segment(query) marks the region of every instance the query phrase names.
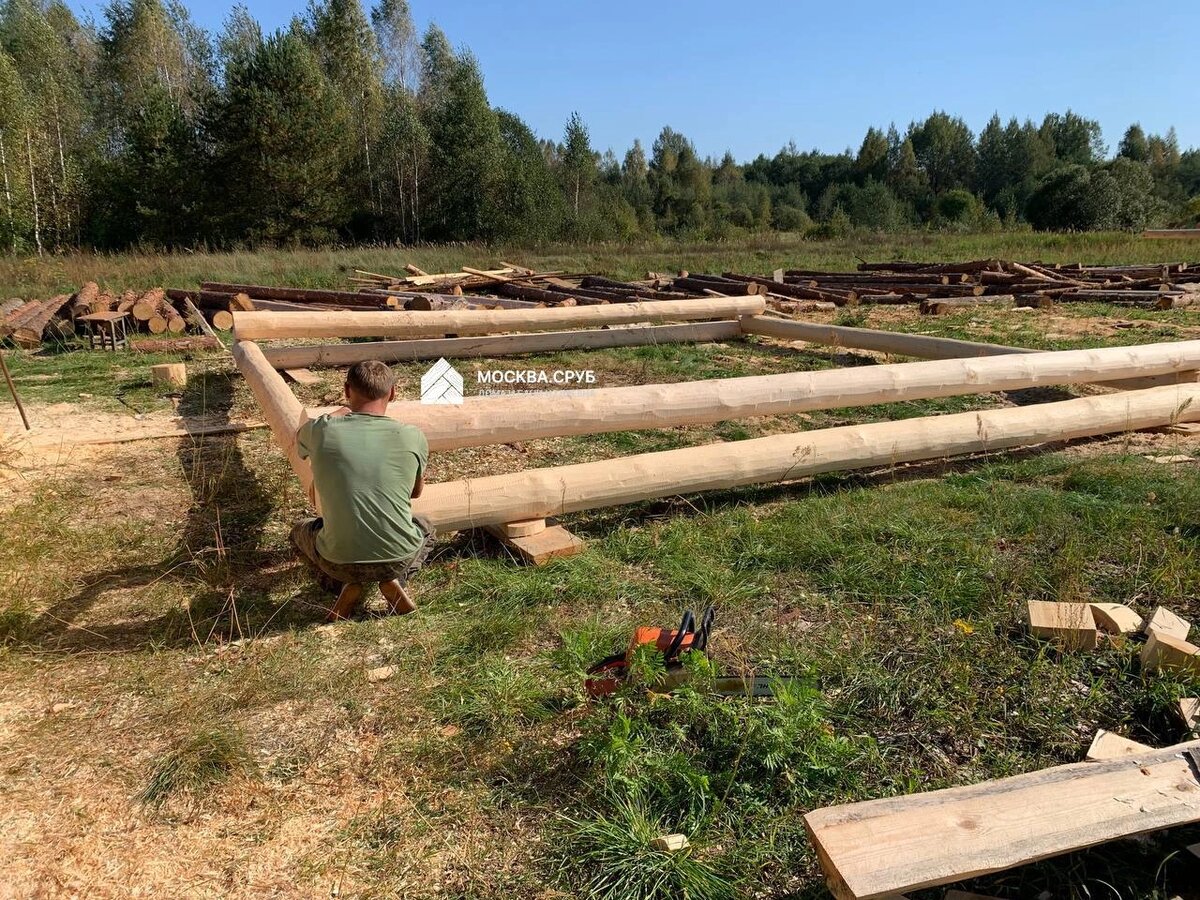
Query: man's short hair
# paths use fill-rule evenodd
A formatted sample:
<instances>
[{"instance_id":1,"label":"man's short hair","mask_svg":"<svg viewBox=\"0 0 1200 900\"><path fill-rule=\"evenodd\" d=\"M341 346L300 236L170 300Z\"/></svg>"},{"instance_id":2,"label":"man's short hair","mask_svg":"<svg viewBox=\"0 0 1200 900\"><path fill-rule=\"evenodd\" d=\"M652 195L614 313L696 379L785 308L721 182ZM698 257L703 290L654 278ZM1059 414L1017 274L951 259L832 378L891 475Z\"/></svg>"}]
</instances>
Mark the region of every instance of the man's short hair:
<instances>
[{"instance_id":1,"label":"man's short hair","mask_svg":"<svg viewBox=\"0 0 1200 900\"><path fill-rule=\"evenodd\" d=\"M387 397L395 385L395 378L390 368L379 360L367 360L355 364L347 371L346 382L347 389L353 389L356 393L369 400L379 400Z\"/></svg>"}]
</instances>

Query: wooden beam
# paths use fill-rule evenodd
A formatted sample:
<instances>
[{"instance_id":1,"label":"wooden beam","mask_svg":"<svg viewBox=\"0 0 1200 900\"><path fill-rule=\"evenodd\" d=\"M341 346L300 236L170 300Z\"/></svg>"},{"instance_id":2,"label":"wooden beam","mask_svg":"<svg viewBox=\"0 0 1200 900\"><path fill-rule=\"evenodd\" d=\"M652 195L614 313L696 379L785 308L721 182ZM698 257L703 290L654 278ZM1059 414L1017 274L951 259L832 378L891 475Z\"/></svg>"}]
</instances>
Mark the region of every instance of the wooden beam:
<instances>
[{"instance_id":1,"label":"wooden beam","mask_svg":"<svg viewBox=\"0 0 1200 900\"><path fill-rule=\"evenodd\" d=\"M1200 781L1185 751L1200 746L1196 741L1133 757L1065 765L998 780L899 797L865 801L816 810L803 818L831 891L838 900L874 900L896 892L936 886L999 871L1120 838L1200 821Z\"/></svg>"},{"instance_id":2,"label":"wooden beam","mask_svg":"<svg viewBox=\"0 0 1200 900\"><path fill-rule=\"evenodd\" d=\"M559 307L510 310L403 311L295 312L235 312L235 337L239 340L260 340L335 337L411 337L549 331L565 328L580 328L607 325L735 318L761 314L765 309L765 299L756 297L744 297L638 302L601 306Z\"/></svg>"},{"instance_id":3,"label":"wooden beam","mask_svg":"<svg viewBox=\"0 0 1200 900\"><path fill-rule=\"evenodd\" d=\"M1147 635L1156 632L1181 640L1187 640L1191 627L1189 622L1175 614L1165 607L1159 606L1146 619L1141 630Z\"/></svg>"},{"instance_id":4,"label":"wooden beam","mask_svg":"<svg viewBox=\"0 0 1200 900\"><path fill-rule=\"evenodd\" d=\"M303 406L279 374L267 362L258 346L251 342L242 342L234 345L232 353L235 363L249 386L277 443L284 451L294 471L300 480L306 497L319 510L311 469L308 461L300 458L297 447L297 433L308 417Z\"/></svg>"},{"instance_id":5,"label":"wooden beam","mask_svg":"<svg viewBox=\"0 0 1200 900\"><path fill-rule=\"evenodd\" d=\"M1125 347L890 364L877 366L587 390L532 392L466 398L461 405L430 405L411 400L390 404L387 415L422 429L434 451L542 438L693 425L748 418L1060 384L1084 383L1103 378L1157 375L1192 366L1200 369L1200 341ZM332 407L309 410L313 417L329 411ZM267 358L276 361L275 351L267 351Z\"/></svg>"},{"instance_id":6,"label":"wooden beam","mask_svg":"<svg viewBox=\"0 0 1200 900\"><path fill-rule=\"evenodd\" d=\"M1030 631L1036 636L1055 643L1068 650L1091 650L1097 647L1097 626L1089 605L1085 603L1063 603L1039 601L1029 601L1027 605Z\"/></svg>"},{"instance_id":7,"label":"wooden beam","mask_svg":"<svg viewBox=\"0 0 1200 900\"><path fill-rule=\"evenodd\" d=\"M687 342L724 341L742 337L741 329L736 320L672 325L619 327L604 329L456 338L314 345L264 349L264 355L276 369L303 367L346 366L369 359L391 362L463 358L484 358L577 349L594 349Z\"/></svg>"},{"instance_id":8,"label":"wooden beam","mask_svg":"<svg viewBox=\"0 0 1200 900\"><path fill-rule=\"evenodd\" d=\"M825 472L844 471L1004 449L1158 426L1168 421L1200 419L1200 385L1181 385L1082 398L1024 408L1008 408L852 426L665 451L622 458L430 485L414 504L415 512L428 516L439 530L448 531L542 517L681 494L767 483L782 483Z\"/></svg>"},{"instance_id":9,"label":"wooden beam","mask_svg":"<svg viewBox=\"0 0 1200 900\"><path fill-rule=\"evenodd\" d=\"M796 340L926 359L946 359L1046 352L1012 346L850 327L828 325L758 316L741 319L743 332L789 340ZM1195 382L1197 377L1195 370L1150 378L1103 380L1107 387L1136 390L1167 384Z\"/></svg>"}]
</instances>

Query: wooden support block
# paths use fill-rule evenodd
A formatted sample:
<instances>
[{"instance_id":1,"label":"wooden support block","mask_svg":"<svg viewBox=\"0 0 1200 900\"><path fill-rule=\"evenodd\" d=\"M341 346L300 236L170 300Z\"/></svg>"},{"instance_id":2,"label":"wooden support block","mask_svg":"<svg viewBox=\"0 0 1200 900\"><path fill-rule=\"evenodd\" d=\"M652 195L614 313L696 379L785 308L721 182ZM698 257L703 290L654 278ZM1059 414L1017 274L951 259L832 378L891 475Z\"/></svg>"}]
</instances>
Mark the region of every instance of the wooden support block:
<instances>
[{"instance_id":1,"label":"wooden support block","mask_svg":"<svg viewBox=\"0 0 1200 900\"><path fill-rule=\"evenodd\" d=\"M1155 609L1151 616L1144 620L1142 631L1148 635L1152 632L1156 632L1183 641L1187 640L1190 630L1190 623L1161 606Z\"/></svg>"},{"instance_id":2,"label":"wooden support block","mask_svg":"<svg viewBox=\"0 0 1200 900\"><path fill-rule=\"evenodd\" d=\"M518 554L527 563L533 565L542 565L552 559L576 555L585 549L585 543L561 526L557 525L548 526L539 532L527 536L515 537L506 537L502 531L502 526L489 526L485 528L511 550Z\"/></svg>"},{"instance_id":3,"label":"wooden support block","mask_svg":"<svg viewBox=\"0 0 1200 900\"><path fill-rule=\"evenodd\" d=\"M501 524L494 526L494 533L503 539L529 537L545 531L548 525L545 518L527 520Z\"/></svg>"},{"instance_id":4,"label":"wooden support block","mask_svg":"<svg viewBox=\"0 0 1200 900\"><path fill-rule=\"evenodd\" d=\"M1065 649L1086 650L1095 649L1097 645L1097 634L1096 623L1089 605L1082 603L1061 603L1038 601L1028 601L1029 630L1036 636L1061 644Z\"/></svg>"},{"instance_id":5,"label":"wooden support block","mask_svg":"<svg viewBox=\"0 0 1200 900\"><path fill-rule=\"evenodd\" d=\"M805 825L833 895L840 900L876 900L898 892L945 885L1122 838L1200 821L1200 783L1185 752L1200 747L1200 742L1190 742L1131 757L1075 763L1016 776L930 792L867 801L815 810L804 816Z\"/></svg>"},{"instance_id":6,"label":"wooden support block","mask_svg":"<svg viewBox=\"0 0 1200 900\"><path fill-rule=\"evenodd\" d=\"M689 848L690 844L686 835L680 834L669 834L658 837L651 841L651 846L655 849L666 852L678 852Z\"/></svg>"},{"instance_id":7,"label":"wooden support block","mask_svg":"<svg viewBox=\"0 0 1200 900\"><path fill-rule=\"evenodd\" d=\"M1131 608L1123 604L1115 603L1090 603L1090 607L1097 627L1110 634L1121 634L1137 632L1141 628L1143 617Z\"/></svg>"},{"instance_id":8,"label":"wooden support block","mask_svg":"<svg viewBox=\"0 0 1200 900\"><path fill-rule=\"evenodd\" d=\"M151 365L150 370L153 384L173 388L181 388L185 386L187 381L186 366L182 363L166 363L168 364Z\"/></svg>"},{"instance_id":9,"label":"wooden support block","mask_svg":"<svg viewBox=\"0 0 1200 900\"><path fill-rule=\"evenodd\" d=\"M1096 734L1086 754L1086 760L1101 760L1117 758L1151 752L1155 749L1103 729L1099 729Z\"/></svg>"},{"instance_id":10,"label":"wooden support block","mask_svg":"<svg viewBox=\"0 0 1200 900\"><path fill-rule=\"evenodd\" d=\"M317 385L323 383L322 379L310 370L306 368L295 368L291 369L284 369L282 373L296 383L304 385Z\"/></svg>"},{"instance_id":11,"label":"wooden support block","mask_svg":"<svg viewBox=\"0 0 1200 900\"><path fill-rule=\"evenodd\" d=\"M1194 645L1157 630L1152 630L1146 643L1143 647L1140 658L1144 670L1155 671L1162 669L1200 675L1200 648Z\"/></svg>"},{"instance_id":12,"label":"wooden support block","mask_svg":"<svg viewBox=\"0 0 1200 900\"><path fill-rule=\"evenodd\" d=\"M1185 726L1192 736L1200 736L1200 698L1181 698L1178 702L1179 711Z\"/></svg>"}]
</instances>

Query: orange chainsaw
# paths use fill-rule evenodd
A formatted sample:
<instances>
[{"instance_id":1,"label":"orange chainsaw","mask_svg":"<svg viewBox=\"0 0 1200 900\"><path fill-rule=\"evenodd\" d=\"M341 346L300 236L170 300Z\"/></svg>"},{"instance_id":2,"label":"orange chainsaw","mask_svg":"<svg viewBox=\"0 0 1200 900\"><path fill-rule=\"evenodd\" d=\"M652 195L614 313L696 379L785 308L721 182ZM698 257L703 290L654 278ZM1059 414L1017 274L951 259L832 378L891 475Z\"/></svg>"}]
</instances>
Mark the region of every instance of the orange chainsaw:
<instances>
[{"instance_id":1,"label":"orange chainsaw","mask_svg":"<svg viewBox=\"0 0 1200 900\"><path fill-rule=\"evenodd\" d=\"M676 672L682 674L682 655L687 652L706 652L710 632L715 616L715 609L711 606L704 612L698 627L692 610L685 611L678 629L672 630L656 627L638 627L625 651L606 657L589 668L585 688L591 698L611 696L628 676L633 655L639 647L651 645L663 654L669 681Z\"/></svg>"}]
</instances>

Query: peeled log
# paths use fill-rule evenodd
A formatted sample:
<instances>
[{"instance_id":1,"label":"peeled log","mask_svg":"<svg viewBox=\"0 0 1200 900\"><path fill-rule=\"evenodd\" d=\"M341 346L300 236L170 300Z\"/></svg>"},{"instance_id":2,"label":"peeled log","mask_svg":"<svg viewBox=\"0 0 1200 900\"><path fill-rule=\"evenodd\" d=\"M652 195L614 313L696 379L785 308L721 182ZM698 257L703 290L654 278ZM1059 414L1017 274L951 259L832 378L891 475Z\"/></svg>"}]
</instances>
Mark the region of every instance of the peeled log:
<instances>
[{"instance_id":1,"label":"peeled log","mask_svg":"<svg viewBox=\"0 0 1200 900\"><path fill-rule=\"evenodd\" d=\"M796 340L926 359L943 359L1038 353L1042 351L1010 346L877 330L820 324L755 316L741 319L744 333L774 337L785 340ZM1184 371L1154 378L1103 380L1105 387L1138 390L1170 383L1196 380L1196 372Z\"/></svg>"},{"instance_id":2,"label":"peeled log","mask_svg":"<svg viewBox=\"0 0 1200 900\"><path fill-rule=\"evenodd\" d=\"M235 363L250 387L278 445L283 449L294 471L300 479L305 494L315 506L317 502L310 464L299 457L297 446L298 429L309 419L305 409L279 373L271 367L256 344L249 342L242 342L234 345L232 352Z\"/></svg>"},{"instance_id":3,"label":"peeled log","mask_svg":"<svg viewBox=\"0 0 1200 900\"><path fill-rule=\"evenodd\" d=\"M235 313L235 337L239 340L266 340L290 338L349 337L417 337L449 334L472 335L506 332L534 332L576 327L755 316L765 311L765 298L755 297L691 299L576 307L494 311L483 310L411 312L269 312Z\"/></svg>"},{"instance_id":4,"label":"peeled log","mask_svg":"<svg viewBox=\"0 0 1200 900\"><path fill-rule=\"evenodd\" d=\"M767 483L784 483L821 473L866 468L991 451L1200 420L1200 386L1193 383L1022 407L918 418L762 438L430 485L414 504L414 512L429 517L440 532L539 518L669 496Z\"/></svg>"},{"instance_id":5,"label":"peeled log","mask_svg":"<svg viewBox=\"0 0 1200 900\"><path fill-rule=\"evenodd\" d=\"M347 366L370 358L386 362L447 358L477 358L548 352L571 349L591 349L702 341L721 341L739 338L743 335L736 320L672 325L639 326L559 332L359 343L348 343L272 348L265 349L264 354L275 369L306 368L316 366Z\"/></svg>"},{"instance_id":6,"label":"peeled log","mask_svg":"<svg viewBox=\"0 0 1200 900\"><path fill-rule=\"evenodd\" d=\"M1162 375L1200 368L1199 340L1128 347L1044 352L971 359L902 363L866 367L573 391L521 393L466 398L461 405L431 405L413 401L390 403L387 415L423 430L433 451L544 438L705 424L737 419L1047 386ZM314 418L332 408L310 410Z\"/></svg>"}]
</instances>

